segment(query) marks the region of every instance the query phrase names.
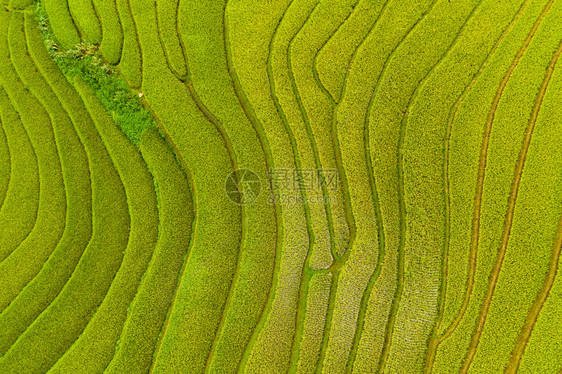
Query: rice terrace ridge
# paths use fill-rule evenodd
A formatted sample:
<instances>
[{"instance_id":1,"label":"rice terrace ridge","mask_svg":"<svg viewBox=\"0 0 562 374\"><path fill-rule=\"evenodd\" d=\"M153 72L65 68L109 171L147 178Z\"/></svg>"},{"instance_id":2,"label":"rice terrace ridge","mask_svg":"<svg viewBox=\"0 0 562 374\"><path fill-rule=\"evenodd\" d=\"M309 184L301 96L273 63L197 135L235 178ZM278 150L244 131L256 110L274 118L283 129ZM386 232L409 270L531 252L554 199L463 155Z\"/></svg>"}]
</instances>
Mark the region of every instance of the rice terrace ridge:
<instances>
[{"instance_id":1,"label":"rice terrace ridge","mask_svg":"<svg viewBox=\"0 0 562 374\"><path fill-rule=\"evenodd\" d=\"M562 374L562 106L562 0L0 0L0 363L0 374L497 374Z\"/></svg>"}]
</instances>

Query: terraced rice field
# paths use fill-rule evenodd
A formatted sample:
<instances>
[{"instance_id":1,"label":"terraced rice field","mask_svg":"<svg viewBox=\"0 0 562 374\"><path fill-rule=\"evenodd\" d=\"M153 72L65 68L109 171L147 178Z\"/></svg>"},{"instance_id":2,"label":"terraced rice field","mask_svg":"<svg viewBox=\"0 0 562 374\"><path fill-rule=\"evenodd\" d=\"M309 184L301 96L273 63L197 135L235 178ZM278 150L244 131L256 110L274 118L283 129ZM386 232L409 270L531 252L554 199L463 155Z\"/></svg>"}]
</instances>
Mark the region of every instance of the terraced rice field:
<instances>
[{"instance_id":1,"label":"terraced rice field","mask_svg":"<svg viewBox=\"0 0 562 374\"><path fill-rule=\"evenodd\" d=\"M0 351L0 374L190 373L309 374L562 373L562 275L558 275L562 245L562 0L0 0Z\"/></svg>"}]
</instances>

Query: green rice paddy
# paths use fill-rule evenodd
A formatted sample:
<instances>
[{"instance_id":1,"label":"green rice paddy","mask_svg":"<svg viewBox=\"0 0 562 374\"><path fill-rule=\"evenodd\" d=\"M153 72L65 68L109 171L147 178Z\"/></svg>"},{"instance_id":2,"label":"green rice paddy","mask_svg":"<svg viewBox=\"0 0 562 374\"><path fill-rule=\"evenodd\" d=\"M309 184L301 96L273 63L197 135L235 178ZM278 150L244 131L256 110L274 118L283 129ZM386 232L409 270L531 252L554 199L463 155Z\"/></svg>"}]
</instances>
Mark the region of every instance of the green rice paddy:
<instances>
[{"instance_id":1,"label":"green rice paddy","mask_svg":"<svg viewBox=\"0 0 562 374\"><path fill-rule=\"evenodd\" d=\"M0 0L0 363L0 374L235 374L329 374L562 373L562 282L558 273L562 248L562 0Z\"/></svg>"}]
</instances>

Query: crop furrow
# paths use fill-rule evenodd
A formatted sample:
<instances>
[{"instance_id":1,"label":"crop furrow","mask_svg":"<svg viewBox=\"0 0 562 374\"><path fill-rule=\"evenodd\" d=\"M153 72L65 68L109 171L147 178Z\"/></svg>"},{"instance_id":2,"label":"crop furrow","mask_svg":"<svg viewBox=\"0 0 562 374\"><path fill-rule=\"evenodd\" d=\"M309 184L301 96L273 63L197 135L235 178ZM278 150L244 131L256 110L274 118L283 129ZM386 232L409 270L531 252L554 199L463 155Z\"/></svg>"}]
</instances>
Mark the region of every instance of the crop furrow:
<instances>
[{"instance_id":1,"label":"crop furrow","mask_svg":"<svg viewBox=\"0 0 562 374\"><path fill-rule=\"evenodd\" d=\"M320 77L318 69L318 59L319 57L336 36L340 34L350 20L354 18L355 15L360 14L365 14L359 10L365 10L360 8L365 1L358 0L357 2L353 4L352 9L347 15L343 21L341 21L334 31L330 34L328 36L315 52L312 61L311 70L317 87L334 106L336 101L336 100L330 91L326 86ZM339 63L339 59L332 62Z\"/></svg>"},{"instance_id":2,"label":"crop furrow","mask_svg":"<svg viewBox=\"0 0 562 374\"><path fill-rule=\"evenodd\" d=\"M36 223L39 203L40 181L37 155L33 144L17 110L10 101L7 91L2 87L1 92L2 99L2 117L10 148L14 150L14 161L12 167L12 176L4 203L0 211L0 223L3 228L0 233L0 264L25 240L32 231ZM7 36L10 16L8 12L0 12L0 41L2 45L0 57L0 65L3 69L10 59L7 43Z\"/></svg>"},{"instance_id":3,"label":"crop furrow","mask_svg":"<svg viewBox=\"0 0 562 374\"><path fill-rule=\"evenodd\" d=\"M377 25L380 19L385 13L387 7L391 0L387 0L377 1L375 6L372 1L359 1L355 6L353 11L346 20L319 51L314 58L313 69L318 85L322 90L334 103L338 103L341 99L343 95L343 88L351 70L351 65L355 58L355 56L365 42L371 35L372 31ZM359 33L354 29L359 26ZM319 69L319 65L323 66Z\"/></svg>"},{"instance_id":4,"label":"crop furrow","mask_svg":"<svg viewBox=\"0 0 562 374\"><path fill-rule=\"evenodd\" d=\"M327 170L337 171L336 156L332 131L332 125L335 107L331 98L324 93L318 84L314 66L316 57L321 49L328 43L331 37L348 19L357 5L357 1L347 1L333 4L321 2L301 32L294 37L289 46L289 56L290 76L297 103L302 114L306 129L312 145L312 151L317 169L322 171ZM342 256L346 251L349 239L349 224L346 220L346 213L344 208L341 186L336 182L337 186L322 184L322 193L326 202L325 207L331 238L331 248L332 256L336 259ZM329 22L325 20L327 14L331 15Z\"/></svg>"},{"instance_id":5,"label":"crop furrow","mask_svg":"<svg viewBox=\"0 0 562 374\"><path fill-rule=\"evenodd\" d=\"M12 156L9 148L9 144L6 137L5 127L0 116L0 212L3 205L10 185L12 168L11 163Z\"/></svg>"},{"instance_id":6,"label":"crop furrow","mask_svg":"<svg viewBox=\"0 0 562 374\"><path fill-rule=\"evenodd\" d=\"M511 355L509 364L504 373L513 374L517 372L520 366L521 359L528 343L534 327L548 297L551 291L558 272L562 250L562 219L561 217L552 252L549 269L542 288L534 301L533 305L528 314L523 328L520 333L514 350Z\"/></svg>"},{"instance_id":7,"label":"crop furrow","mask_svg":"<svg viewBox=\"0 0 562 374\"><path fill-rule=\"evenodd\" d=\"M477 252L480 228L480 215L482 203L482 199L489 141L496 110L498 106L504 90L512 74L530 43L538 28L554 1L550 0L539 18L535 23L515 58L512 62L497 91L492 103L485 126L481 150L477 184L474 208L470 255L470 264L469 279L467 283L467 290L465 300L460 311L452 325L444 332L443 337L439 340L445 340L452 334L462 319L467 308L471 297L476 268Z\"/></svg>"},{"instance_id":8,"label":"crop furrow","mask_svg":"<svg viewBox=\"0 0 562 374\"><path fill-rule=\"evenodd\" d=\"M26 52L25 38L23 31L23 15L13 12L10 17L8 35L4 34L2 44L11 58L3 60L0 67L1 77L9 97L18 111L36 151L40 184L39 201L35 226L26 238L0 264L0 310L4 310L24 286L39 272L44 262L55 249L64 232L67 210L65 188L60 157L57 148L53 126L53 117L37 99L36 84L29 76L32 71Z\"/></svg>"},{"instance_id":9,"label":"crop furrow","mask_svg":"<svg viewBox=\"0 0 562 374\"><path fill-rule=\"evenodd\" d=\"M179 12L181 5L181 0L172 0L174 1L156 2L157 14L157 23L162 46L164 50L169 68L181 81L187 77L187 61L185 52L179 29L180 25L179 18Z\"/></svg>"},{"instance_id":10,"label":"crop furrow","mask_svg":"<svg viewBox=\"0 0 562 374\"><path fill-rule=\"evenodd\" d=\"M276 203L276 221L278 230L276 248L276 253L274 263L274 269L271 286L268 293L267 300L262 310L257 324L254 328L253 333L244 348L244 354L238 366L238 371L242 371L245 367L261 330L270 311L275 294L275 290L279 273L281 254L283 249L284 237L284 220L282 207ZM235 77L234 82L238 96L243 98L244 105L246 113L251 112L251 117L260 129L261 137L263 141L265 152L269 155L268 170L274 170L278 156L272 152L272 147L269 145L268 132L260 120L247 95L244 90L241 78L236 71L233 46L231 42L226 42L228 54L229 68L229 73ZM271 37L268 36L268 41L266 61L266 65L269 65L273 41L290 5L295 0L290 0L284 7L275 24L271 33ZM228 20L229 0L227 0L225 8L225 25L229 24ZM229 28L225 26L225 38L230 41L230 35L227 33ZM268 86L271 87L271 83L268 80ZM274 103L274 110L278 110ZM265 71L270 71L268 66Z\"/></svg>"},{"instance_id":11,"label":"crop furrow","mask_svg":"<svg viewBox=\"0 0 562 374\"><path fill-rule=\"evenodd\" d=\"M80 33L81 39L80 41L99 45L102 39L102 25L98 13L95 8L95 4L93 0L66 0L68 3L69 16L71 17ZM60 42L65 45L65 38L59 38ZM61 0L56 0L59 4L60 7ZM52 19L52 16L49 11L49 18ZM75 45L70 45L66 48L71 48Z\"/></svg>"},{"instance_id":12,"label":"crop furrow","mask_svg":"<svg viewBox=\"0 0 562 374\"><path fill-rule=\"evenodd\" d=\"M121 58L123 46L123 31L120 22L115 0L92 0L94 4L101 28L100 50L106 61L113 65L117 65Z\"/></svg>"},{"instance_id":13,"label":"crop furrow","mask_svg":"<svg viewBox=\"0 0 562 374\"><path fill-rule=\"evenodd\" d=\"M478 344L486 319L487 315L498 280L499 275L505 257L510 236L518 193L529 146L544 96L559 57L562 52L562 43L554 55L547 69L546 76L541 87L534 106L529 124L525 132L525 136L521 150L518 158L509 198L508 205L501 242L496 261L490 279L489 287L479 315L476 328L472 336L469 349L461 368L462 373L467 373L475 355ZM533 29L523 48L523 53L517 56L520 58L530 43L536 30L548 12L554 2L550 0L536 25ZM495 111L493 106L492 121ZM519 59L514 62L516 66Z\"/></svg>"},{"instance_id":14,"label":"crop furrow","mask_svg":"<svg viewBox=\"0 0 562 374\"><path fill-rule=\"evenodd\" d=\"M444 161L440 159L435 160L430 157L432 152L443 153L428 144L439 144L440 136L431 125L439 122L427 124L409 124L412 120L414 105L421 96L425 100L433 95L420 95L429 79L447 62L454 58L455 49L460 49L466 52L467 48L459 47L464 43L472 38L468 37L463 41L464 33L470 31L471 23L481 17L480 9L482 8L484 1L466 4L465 14L461 13L461 22L454 28L458 30L456 35L444 44L445 49L440 52L441 56L426 71L416 85L403 112L400 122L400 139L399 144L405 148L399 148L401 177L400 182L402 191L407 194L410 189L410 196L420 197L419 201L423 204L421 208L416 208L416 204L403 198L405 209L410 212L423 211L423 215L415 220L416 224L410 223L410 236L418 235L415 247L422 246L426 248L438 247L443 249L446 235L441 233L441 222L445 225L445 221L440 220L445 210L445 204L441 205L439 194L434 192L441 190L442 186L440 182L441 177L440 168L432 168L432 165L440 165ZM423 299L428 300L437 296L431 290L432 286L423 283L430 277L427 273L432 271L437 264L434 259L438 260L438 256L435 252L435 258L427 258L423 264L424 269L418 269L425 274L416 281L420 282L414 286L410 297L414 301L409 301L409 305L422 302L422 293L425 289L432 293ZM434 310L427 308L425 313L418 313L424 317L416 317L415 323L422 325L419 329L425 329L425 333L431 334L426 327L432 322L431 318L436 317ZM418 353L425 356L426 341L425 334L417 342ZM426 162L418 161L415 165L422 164L423 168L416 169L412 164L408 165L404 162L413 159L420 160L425 158ZM416 344L410 336L399 338L399 344ZM409 350L408 355L410 358L415 347L401 347L400 355ZM411 131L417 134L411 137L405 133L408 125L412 126ZM417 182L411 183L423 177L426 181L421 187ZM418 262L421 257L428 252L427 249L414 261ZM445 84L439 84L443 93L447 88ZM407 154L423 149L422 154ZM437 287L434 283L440 283L440 280L434 279L433 287ZM425 109L431 106L425 103L421 105ZM436 307L438 306L438 300L434 298ZM406 238L405 246L411 240ZM411 313L411 305L406 313ZM440 112L433 110L434 115ZM425 202L422 196L429 200ZM428 136L429 139L421 140ZM436 197L437 201L431 201ZM404 234L408 232L408 226ZM405 253L411 252L405 249ZM409 318L407 323L411 325ZM423 222L424 218L428 222Z\"/></svg>"},{"instance_id":15,"label":"crop furrow","mask_svg":"<svg viewBox=\"0 0 562 374\"><path fill-rule=\"evenodd\" d=\"M141 47L138 40L138 36L137 27L130 10L130 0L115 0L117 12L119 17L119 22L121 25L123 32L123 43L119 66L121 72L129 85L134 89L140 89L142 85L142 68L143 64Z\"/></svg>"},{"instance_id":16,"label":"crop furrow","mask_svg":"<svg viewBox=\"0 0 562 374\"><path fill-rule=\"evenodd\" d=\"M306 277L305 272L305 265L311 254L316 252L314 249L316 242L325 237L316 234L317 227L313 227L311 221L311 209L306 199L307 193L295 185L296 191L284 191L282 187L278 191L274 188L270 193L294 193L304 198L304 202L289 206L280 201L276 203L304 219L309 239L309 246L306 254L298 253L298 258L283 258L291 248L284 247L278 262L279 266L276 276L282 277L283 272L293 280L288 288L284 281L276 283L285 291L272 288L270 309L263 317L263 325L260 330L246 366L247 370L253 366L262 371L266 369L267 362L260 363L255 349L262 350L274 345L273 336L282 341L283 349L270 356L268 360L279 370L285 371L290 369L293 345L297 334L299 320L302 316L302 300L301 287ZM297 30L293 34L290 29L292 18L302 5L297 1L291 1L281 17L274 31L268 46L267 67L267 76L269 84L271 97L283 126L290 145L288 156L292 156L291 164L296 168L289 171L297 173L302 176L304 166L301 159L303 155L299 153L298 144L305 139L299 131L302 123L293 123L299 119L295 115L292 104L296 104L290 80L290 63L288 51L291 42L309 20L318 3L308 4L313 9L307 9L303 16L297 15ZM281 303L290 305L287 311L278 311L275 305ZM282 301L288 294L291 299ZM279 75L274 73L279 71L284 72ZM294 121L288 120L291 114ZM282 269L290 265L290 269ZM278 78L284 78L281 82ZM326 234L325 230L321 233Z\"/></svg>"},{"instance_id":17,"label":"crop furrow","mask_svg":"<svg viewBox=\"0 0 562 374\"><path fill-rule=\"evenodd\" d=\"M193 89L179 81L167 67L165 55L161 47L155 20L156 16L155 2L151 1L131 1L132 12L136 21L143 53L143 92L148 104L159 119L187 164L194 183L196 205L206 207L198 211L190 253L173 301L173 306L163 330L162 337L157 346L153 363L153 370L164 370L173 366L203 370L228 294L237 262L240 239L241 212L224 193L224 181L233 169L231 155L224 137L220 133L225 131L209 121L207 117L212 115L199 103L195 103Z\"/></svg>"},{"instance_id":18,"label":"crop furrow","mask_svg":"<svg viewBox=\"0 0 562 374\"><path fill-rule=\"evenodd\" d=\"M188 180L172 152L156 130L149 130L143 135L140 146L144 158L153 176L159 199L159 236L153 256L131 303L127 310L127 317L112 360L105 370L106 373L119 373L126 371L149 372L152 361L153 354L162 326L165 322L183 265L187 257L194 215Z\"/></svg>"},{"instance_id":19,"label":"crop furrow","mask_svg":"<svg viewBox=\"0 0 562 374\"><path fill-rule=\"evenodd\" d=\"M376 183L374 176L374 169L372 164L370 147L369 130L367 118L365 115L365 122L363 130L364 146L364 150L366 157L367 168L371 176L369 179L373 193L373 203L375 207L375 218L377 223L379 244L379 256L376 267L370 277L361 301L358 318L347 366L346 373L351 373L354 367L358 348L363 333L368 306L371 294L376 282L382 273L383 262L387 255L382 217L381 213L378 189Z\"/></svg>"},{"instance_id":20,"label":"crop furrow","mask_svg":"<svg viewBox=\"0 0 562 374\"><path fill-rule=\"evenodd\" d=\"M156 195L152 178L139 152L112 120L110 115L96 98L94 92L85 91L83 96L91 112L96 113L95 125L124 186L130 217L130 230L128 242L121 265L103 301L78 339L66 352L51 369L50 373L63 373L74 372L85 366L91 370L102 371L110 362L127 316L127 309L136 293L142 277L151 259L157 240L159 222Z\"/></svg>"},{"instance_id":21,"label":"crop furrow","mask_svg":"<svg viewBox=\"0 0 562 374\"><path fill-rule=\"evenodd\" d=\"M398 300L402 301L405 284L405 271L406 251L407 241L406 236L408 229L406 216L407 203L405 197L406 190L405 185L404 158L403 150L406 134L406 122L410 112L412 104L416 99L419 89L426 80L446 57L457 42L459 37L474 14L483 1L479 1L477 4L473 5L467 17L461 18L464 20L454 38L446 48L439 59L430 67L422 78L417 83L416 87L410 97L400 120L400 132L399 141L397 149L399 163L398 168L401 210L404 215L401 221L402 241L399 262L400 272L396 298L393 303L396 306L389 319L389 325L392 336L396 333L394 329L399 313L399 303L395 304ZM392 340L387 339L381 355L381 360L378 367L381 372L386 370L386 362L391 352L391 345ZM420 24L416 23L412 30L403 40L405 43ZM404 347L398 354L404 354L408 351L408 356L411 357L412 351L412 347L409 349ZM432 12L440 3L434 3L426 15L431 16ZM397 341L399 344L408 342L411 340L402 338ZM397 52L402 46L401 42L395 51ZM380 76L384 76L384 67L383 72ZM377 88L375 88L374 94L375 96ZM402 361L399 365L405 364Z\"/></svg>"},{"instance_id":22,"label":"crop furrow","mask_svg":"<svg viewBox=\"0 0 562 374\"><path fill-rule=\"evenodd\" d=\"M354 243L356 235L356 225L355 221L352 216L349 222L352 222L351 229L350 243ZM330 304L331 306L328 312L328 330L332 324L332 319L334 311L334 299ZM346 181L343 183L345 188L348 184L347 178L348 179L346 171L342 164L341 168L342 172L342 178ZM334 295L338 292L337 290L339 285L338 281L339 277L339 271L336 275L336 279L334 283L334 289L333 293ZM326 354L326 350L328 342L328 338L325 338L323 351L322 352L322 363ZM348 251L341 262L339 263L344 264L348 257L351 251ZM340 146L341 142L336 138L336 143L340 153L342 149ZM333 123L335 133L337 133L336 120ZM373 265L373 274L377 273L376 265ZM350 344L353 348L353 342L355 338L355 334L353 334L352 340ZM352 112L356 112L360 113L362 111L357 109L353 109ZM383 249L379 247L380 255L383 253ZM345 200L351 201L350 196ZM351 212L351 206L348 207L349 211ZM362 138L365 139L364 132L363 133ZM345 82L343 92L345 93ZM362 323L358 318L357 322ZM367 287L369 283L367 280ZM341 164L341 161L337 162ZM374 186L371 184L371 188ZM382 240L382 236L379 240ZM348 194L350 193L348 189ZM363 297L360 298L363 300ZM368 168L368 161L367 166Z\"/></svg>"},{"instance_id":23,"label":"crop furrow","mask_svg":"<svg viewBox=\"0 0 562 374\"><path fill-rule=\"evenodd\" d=\"M66 49L70 49L82 41L79 28L76 23L71 14L68 0L44 0L44 7L47 14L54 33L62 48Z\"/></svg>"},{"instance_id":24,"label":"crop furrow","mask_svg":"<svg viewBox=\"0 0 562 374\"><path fill-rule=\"evenodd\" d=\"M324 236L330 235L330 249L327 248L328 242L323 245L324 249L319 251L322 247L314 249L308 254L306 262L307 266L301 286L300 297L291 363L291 371L304 372L311 372L316 368L322 347L323 335L326 324L326 315L330 296L332 273L324 274L329 276L322 288L312 287L312 294L308 294L310 289L309 282L322 275L314 273L321 269L322 257L327 259L331 258L330 263L344 252L347 246L348 227L342 207L343 203L341 194L328 193L327 184L322 184L321 190L325 208L326 222L321 224L328 226L328 232ZM308 87L316 88L312 72L313 66L299 66L303 62L314 63L315 50L320 50L329 39L330 31L324 41L320 40L320 46L304 50L303 40L308 41L307 47L317 44L312 42L314 36L306 34L316 33L316 29L309 26L318 25L319 19L326 10L319 2L310 14L300 30L292 37L287 46L287 67L289 71L289 78L293 91L294 99L301 114L307 137L310 141L310 149L299 147L301 156L305 152L312 153L313 159L304 159L308 165L314 163L316 172L323 173L327 170L337 170L335 162L329 159L335 155L331 134L331 118L333 114L333 105L329 101L326 106L332 106L326 113L329 118L318 118L318 108L311 108L303 98L310 92L303 86L303 74L311 73L308 82ZM309 310L308 303L316 301L319 293L326 300L326 306L315 305ZM320 145L324 152L320 153L316 139L329 130ZM315 214L310 217L313 221L318 222L314 217L319 215L318 208L312 203L313 207L310 211ZM322 99L326 99L321 92L312 101L319 106ZM314 330L305 325L309 319L316 325ZM337 228L334 223L333 207L337 212ZM337 185L330 187L340 190L339 179ZM312 56L302 56L303 52L312 54ZM324 126L320 127L319 121L324 121ZM301 350L304 355L304 362L301 356ZM332 198L337 200L332 205ZM316 234L313 239L318 242ZM300 57L293 57L294 53ZM338 22L339 17L333 21Z\"/></svg>"},{"instance_id":25,"label":"crop furrow","mask_svg":"<svg viewBox=\"0 0 562 374\"><path fill-rule=\"evenodd\" d=\"M315 373L318 365L326 323L326 318L331 295L332 282L333 274L329 272L325 273L315 272L310 275L310 280L306 280L306 288L300 296L306 300L305 308L306 308L301 325L302 331L298 334L298 338L295 342L298 352L293 358L290 373L304 374L305 373Z\"/></svg>"},{"instance_id":26,"label":"crop furrow","mask_svg":"<svg viewBox=\"0 0 562 374\"><path fill-rule=\"evenodd\" d=\"M270 170L272 169L273 159L266 134L265 130L258 119L256 114L242 86L232 60L232 51L229 34L229 23L227 15L228 5L228 0L227 0L225 6L223 21L225 56L226 56L228 72L231 78L233 88L236 96L245 115L250 121L259 139L261 149L264 154L266 166ZM258 313L258 317L245 343L241 344L242 352L237 368L240 367L243 360L244 352L247 352L252 334L257 328L260 318L264 313L272 293L272 287L269 287L266 296L266 301ZM273 213L276 230L275 241L275 253L277 254L282 244L283 227L281 219L281 210L278 205L275 205ZM276 261L274 257L273 264L274 269ZM275 275L272 274L272 280Z\"/></svg>"},{"instance_id":27,"label":"crop furrow","mask_svg":"<svg viewBox=\"0 0 562 374\"><path fill-rule=\"evenodd\" d=\"M245 53L240 54L242 49L233 47L232 65L236 71L240 85L254 111L256 120L263 124L271 152L273 168L294 169L294 156L289 150L293 149L287 136L285 126L281 120L272 92L271 70L268 66L269 58L267 52L271 50L271 37L263 38L263 34L270 35L274 33L287 6L286 2L278 2L274 4L262 4L260 11L267 10L271 15L245 44L249 46L245 52L254 51L252 55ZM276 364L283 365L278 358L286 356L291 344L283 343L282 352L264 352L265 348L271 344L276 332L265 334L264 331L283 328L290 332L295 324L284 321L296 312L289 309L284 312L276 306L281 302L295 303L298 296L293 294L293 289L298 292L301 279L302 267L297 265L304 262L307 245L304 220L304 215L297 214L302 208L280 203L277 208L280 212L281 226L284 231L280 233L279 239L282 244L278 246L276 267L274 275L274 282L269 295L269 300L247 349L241 364L241 371L245 367L250 370L246 365L256 365L251 362L258 357L255 350L259 350L267 356L262 365L275 360ZM241 19L250 19L261 13L251 13L248 4L242 3L234 5L230 2L227 10L229 20L236 19L235 14ZM229 21L230 46L237 46L241 39L242 24L238 21L234 23ZM253 58L258 63L248 64L240 64L240 59ZM284 343L288 334L282 331ZM252 71L250 80L248 67ZM260 39L255 38L261 35Z\"/></svg>"},{"instance_id":28,"label":"crop furrow","mask_svg":"<svg viewBox=\"0 0 562 374\"><path fill-rule=\"evenodd\" d=\"M180 39L183 41L188 73L187 81L199 106L217 123L222 127L227 145L234 160L235 169L249 169L261 178L267 174L267 166L261 143L255 128L247 116L236 93L229 68L228 53L224 34L225 30L226 2L218 2L212 5L189 1L183 1L179 3L178 15ZM236 370L244 353L244 348L250 337L264 307L271 284L276 241L275 212L274 207L267 203L265 194L260 190L260 196L254 201L241 206L242 220L242 233L239 255L225 305L206 359L208 372L232 372ZM209 54L207 49L198 48L196 42L201 43L213 49L213 53Z\"/></svg>"},{"instance_id":29,"label":"crop furrow","mask_svg":"<svg viewBox=\"0 0 562 374\"><path fill-rule=\"evenodd\" d=\"M55 249L42 266L40 272L27 284L22 284L16 289L17 295L0 315L0 328L5 332L0 340L1 351L5 351L29 325L49 304L61 290L73 271L91 237L91 188L87 157L70 120L55 95L40 75L48 75L56 68L48 56L34 21L26 20L26 42L31 57L35 61L27 61L26 66L37 66L37 70L33 69L22 76L33 89L42 104L52 115L57 147L61 156L62 172L66 191L67 205L66 226L62 237ZM62 77L57 69L54 74ZM40 65L46 63L47 67Z\"/></svg>"},{"instance_id":30,"label":"crop furrow","mask_svg":"<svg viewBox=\"0 0 562 374\"><path fill-rule=\"evenodd\" d=\"M318 147L313 132L310 119L304 106L302 97L296 82L296 75L299 69L292 66L298 61L292 57L296 48L295 44L298 40L299 36L305 34L308 25L314 21L314 15L320 11L320 2L317 2L305 21L295 34L291 36L287 44L283 46L286 55L285 59L279 58L282 62L280 67L281 71L287 71L288 81L286 94L288 98L284 100L280 100L280 104L285 103L284 117L288 119L288 125L292 130L295 146L294 150L297 168L304 173L311 170L321 171L322 167L319 158ZM312 233L313 242L306 261L311 270L327 269L335 258L334 238L330 223L331 219L327 201L323 204L308 203L309 194L306 188L302 193L306 202L305 207L306 214ZM328 198L325 183L321 188L323 200ZM281 92L280 87L284 87L284 81L277 79L279 87L275 90Z\"/></svg>"},{"instance_id":31,"label":"crop furrow","mask_svg":"<svg viewBox=\"0 0 562 374\"><path fill-rule=\"evenodd\" d=\"M458 324L457 322L448 327L440 335L439 332L442 321L443 313L447 291L447 276L448 272L447 268L449 252L451 223L451 206L449 168L450 170L450 144L453 125L459 108L475 83L480 77L490 59L496 52L499 45L517 21L529 2L531 0L526 0L521 6L507 27L498 39L480 66L478 71L455 102L448 117L447 124L447 131L445 136L444 165L446 204L446 242L443 255L442 276L443 284L441 287L441 300L439 310L438 319L435 328L435 334L429 342L426 367L426 371L430 372L435 358L435 354L440 343L448 336L452 333Z\"/></svg>"},{"instance_id":32,"label":"crop furrow","mask_svg":"<svg viewBox=\"0 0 562 374\"><path fill-rule=\"evenodd\" d=\"M121 183L88 115L84 116L85 109L73 90L66 90L63 95L65 99L63 104L71 115L77 131L92 161L90 165L93 183L93 235L78 265L69 281L48 308L44 310L0 359L0 371L9 372L22 372L23 368L29 372L44 372L68 349L87 325L91 315L101 303L119 267L128 240L129 220L126 199ZM26 348L32 345L36 348L31 352Z\"/></svg>"},{"instance_id":33,"label":"crop furrow","mask_svg":"<svg viewBox=\"0 0 562 374\"><path fill-rule=\"evenodd\" d=\"M561 157L558 94L562 86L560 27L562 3L554 0L293 0L0 0L0 237L0 372L39 374L95 372L303 374L501 372L557 372L562 364L562 347L557 336L562 326L562 278L558 277L562 245Z\"/></svg>"},{"instance_id":34,"label":"crop furrow","mask_svg":"<svg viewBox=\"0 0 562 374\"><path fill-rule=\"evenodd\" d=\"M373 39L379 36L374 31L383 24L380 21L389 19L383 17L378 20L370 31L369 37L362 42L354 53L352 61L346 73L347 78L343 83L341 94L342 99L338 104L338 110L343 112L342 108L346 108L348 113L365 113L362 118L357 120L363 127L363 131L361 131L361 137L362 141L368 140L371 141L371 137L365 134L365 127L369 127L368 124L369 116L375 95L381 78L385 72L387 64L394 52L404 41L406 37L410 34L417 24L431 9L433 5L429 5L426 7L419 3L420 8L416 11L420 12L419 17L416 21L411 20L413 24L409 25L406 23L402 26L404 27L403 34L398 34L401 38L391 42L393 46L391 50L386 54L382 54L378 58L382 58L380 68L372 69L373 73L368 75L360 76L358 72L364 71L361 66L367 53L374 48L378 48L378 45L373 45ZM370 281L373 276L378 277L377 272L383 271L381 267L385 258L380 258L374 267L373 271L368 277L366 281L366 286L362 293L361 300L366 301L363 295L369 286L375 287ZM353 101L359 97L353 85L357 85L361 89L369 90L370 100L365 101L367 105L363 108L358 107L365 104ZM381 237L378 244L383 243L385 248L379 248L380 255L387 252L389 247L388 241L385 238L384 244ZM370 174L373 180L368 182L372 189L378 185L376 180L377 174L373 170ZM369 78L366 77L372 77L374 83L369 84L362 88L359 83ZM388 203L380 199L380 192L378 192L378 197L374 206L380 206L381 203ZM393 237L392 233L383 231L384 238ZM374 164L366 160L365 161L367 168L373 168ZM380 225L384 228L384 215L382 213ZM350 349L352 349L355 339L355 331L352 340ZM348 85L351 80L352 88L348 93ZM391 16L393 9L385 8ZM364 145L364 150L370 149L370 145ZM353 242L357 234L355 231L352 236ZM347 114L344 116L354 117L354 114ZM376 213L378 208L374 210L373 216L376 217ZM360 311L356 321L362 323L359 319ZM359 307L361 310L361 301L359 301ZM377 234L381 228L377 228ZM413 9L416 10L415 6Z\"/></svg>"},{"instance_id":35,"label":"crop furrow","mask_svg":"<svg viewBox=\"0 0 562 374\"><path fill-rule=\"evenodd\" d=\"M0 263L16 249L20 243L24 241L32 230L35 224L37 215L40 186L37 158L35 151L19 115L13 106L3 86L0 81L0 112L8 144L13 151L11 175L12 174L4 202L0 211L0 223L3 229L0 233Z\"/></svg>"}]
</instances>

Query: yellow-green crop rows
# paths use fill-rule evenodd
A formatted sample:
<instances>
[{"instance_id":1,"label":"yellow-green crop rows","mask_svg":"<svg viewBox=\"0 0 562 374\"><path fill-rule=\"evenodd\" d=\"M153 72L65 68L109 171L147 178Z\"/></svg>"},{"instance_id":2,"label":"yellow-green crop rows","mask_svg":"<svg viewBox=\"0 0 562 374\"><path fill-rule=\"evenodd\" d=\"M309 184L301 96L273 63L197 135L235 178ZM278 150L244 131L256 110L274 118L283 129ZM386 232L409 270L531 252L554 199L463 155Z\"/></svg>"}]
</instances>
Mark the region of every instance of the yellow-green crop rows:
<instances>
[{"instance_id":1,"label":"yellow-green crop rows","mask_svg":"<svg viewBox=\"0 0 562 374\"><path fill-rule=\"evenodd\" d=\"M299 374L562 373L562 285L559 270L562 247L562 0L0 0L0 374L230 374Z\"/></svg>"}]
</instances>

